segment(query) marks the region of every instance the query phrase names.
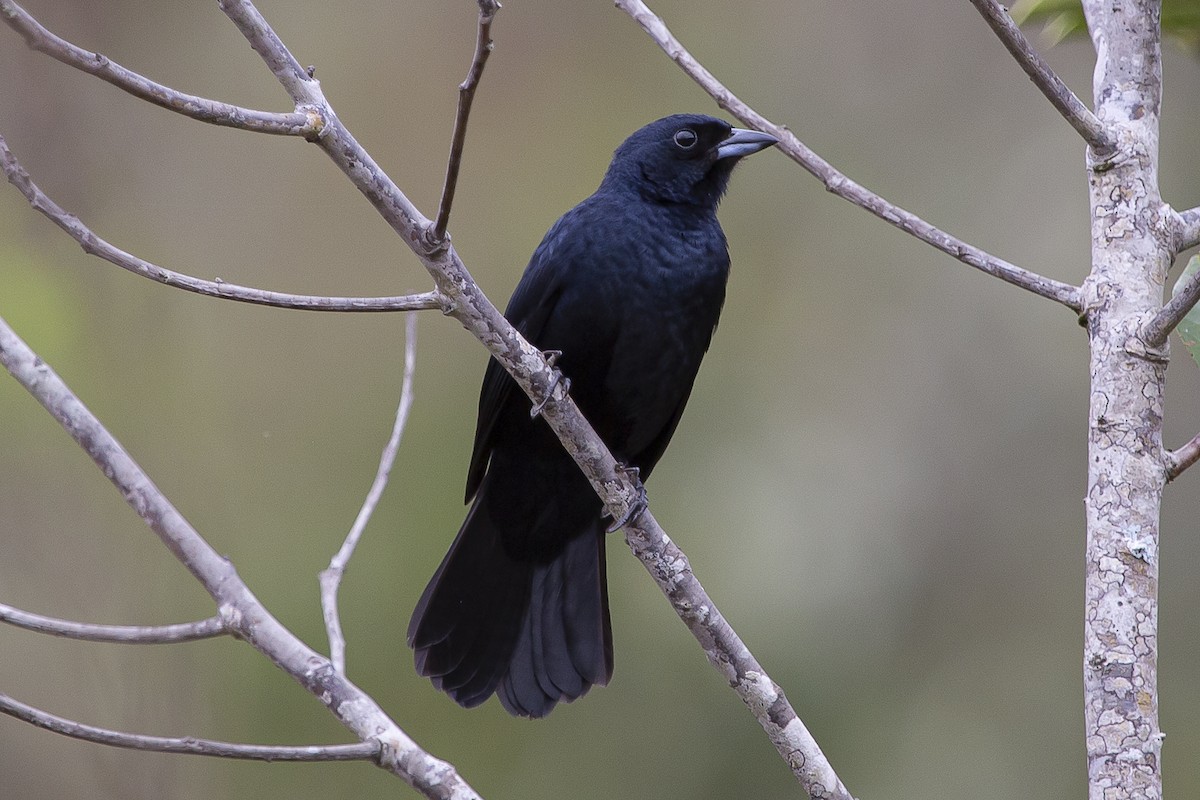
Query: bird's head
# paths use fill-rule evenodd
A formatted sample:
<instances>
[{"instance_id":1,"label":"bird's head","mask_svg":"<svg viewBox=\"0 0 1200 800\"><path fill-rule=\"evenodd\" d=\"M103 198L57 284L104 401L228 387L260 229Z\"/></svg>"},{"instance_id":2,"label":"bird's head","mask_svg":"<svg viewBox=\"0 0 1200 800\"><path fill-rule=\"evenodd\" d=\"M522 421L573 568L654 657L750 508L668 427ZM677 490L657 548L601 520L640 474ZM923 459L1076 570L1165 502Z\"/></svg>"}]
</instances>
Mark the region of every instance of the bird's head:
<instances>
[{"instance_id":1,"label":"bird's head","mask_svg":"<svg viewBox=\"0 0 1200 800\"><path fill-rule=\"evenodd\" d=\"M646 198L664 202L715 207L726 188L733 168L740 159L777 143L777 138L761 132L733 127L725 121L705 115L679 114L657 120L636 131L617 148L605 178L605 184L636 191Z\"/></svg>"}]
</instances>

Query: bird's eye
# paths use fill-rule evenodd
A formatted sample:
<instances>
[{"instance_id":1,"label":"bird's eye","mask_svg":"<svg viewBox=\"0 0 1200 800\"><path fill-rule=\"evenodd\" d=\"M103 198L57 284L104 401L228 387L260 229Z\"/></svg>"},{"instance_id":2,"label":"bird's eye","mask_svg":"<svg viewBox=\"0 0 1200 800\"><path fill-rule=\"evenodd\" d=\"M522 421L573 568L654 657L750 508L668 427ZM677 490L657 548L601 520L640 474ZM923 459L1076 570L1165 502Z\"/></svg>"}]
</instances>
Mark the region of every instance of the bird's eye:
<instances>
[{"instance_id":1,"label":"bird's eye","mask_svg":"<svg viewBox=\"0 0 1200 800\"><path fill-rule=\"evenodd\" d=\"M676 145L685 150L692 148L698 140L698 136L693 130L684 128L675 133L673 139Z\"/></svg>"}]
</instances>

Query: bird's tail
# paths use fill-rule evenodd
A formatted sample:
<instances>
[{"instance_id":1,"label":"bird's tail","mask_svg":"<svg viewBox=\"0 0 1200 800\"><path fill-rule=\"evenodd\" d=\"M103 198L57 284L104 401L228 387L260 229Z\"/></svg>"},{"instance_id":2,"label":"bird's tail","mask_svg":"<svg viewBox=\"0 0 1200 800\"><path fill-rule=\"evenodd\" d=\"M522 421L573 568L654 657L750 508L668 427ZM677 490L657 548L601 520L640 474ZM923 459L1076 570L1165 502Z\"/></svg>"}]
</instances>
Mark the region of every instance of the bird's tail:
<instances>
[{"instance_id":1,"label":"bird's tail","mask_svg":"<svg viewBox=\"0 0 1200 800\"><path fill-rule=\"evenodd\" d=\"M407 634L408 645L414 648L416 670L465 708L479 705L495 692L510 714L535 718L547 715L560 700L569 702L585 694L593 684L607 684L612 672L612 645L605 572L604 530L599 517L587 530L568 537L560 551L548 559L530 560L515 557L504 548L501 535L488 512L486 480L455 540L417 604Z\"/></svg>"}]
</instances>

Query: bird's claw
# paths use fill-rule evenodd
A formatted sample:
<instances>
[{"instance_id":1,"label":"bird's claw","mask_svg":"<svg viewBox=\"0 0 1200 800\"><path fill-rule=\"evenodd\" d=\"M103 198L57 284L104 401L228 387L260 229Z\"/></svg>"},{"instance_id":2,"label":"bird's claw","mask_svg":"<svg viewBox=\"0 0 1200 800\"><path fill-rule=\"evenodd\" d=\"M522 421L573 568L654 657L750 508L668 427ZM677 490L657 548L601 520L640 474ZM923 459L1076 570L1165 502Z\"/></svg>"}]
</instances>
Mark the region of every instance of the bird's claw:
<instances>
[{"instance_id":1,"label":"bird's claw","mask_svg":"<svg viewBox=\"0 0 1200 800\"><path fill-rule=\"evenodd\" d=\"M571 384L570 379L564 376L560 369L554 368L554 363L561 354L561 351L555 351L551 350L544 353L548 363L551 367L552 372L549 385L542 399L533 406L530 411L530 418L535 419L542 413L552 397L556 387L561 383L564 394L569 392Z\"/></svg>"},{"instance_id":2,"label":"bird's claw","mask_svg":"<svg viewBox=\"0 0 1200 800\"><path fill-rule=\"evenodd\" d=\"M618 463L616 470L629 476L634 483L636 496L619 519L615 519L613 523L606 529L606 533L611 533L636 521L648 509L648 496L640 477L639 467Z\"/></svg>"}]
</instances>

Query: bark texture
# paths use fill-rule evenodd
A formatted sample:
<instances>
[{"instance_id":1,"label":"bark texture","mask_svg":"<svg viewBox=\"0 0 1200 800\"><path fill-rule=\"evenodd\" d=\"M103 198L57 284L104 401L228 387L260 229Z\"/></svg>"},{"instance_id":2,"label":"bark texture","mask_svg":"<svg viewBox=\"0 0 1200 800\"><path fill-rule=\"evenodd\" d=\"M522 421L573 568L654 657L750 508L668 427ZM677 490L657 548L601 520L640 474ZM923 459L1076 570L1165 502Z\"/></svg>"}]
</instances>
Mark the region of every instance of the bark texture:
<instances>
[{"instance_id":1,"label":"bark texture","mask_svg":"<svg viewBox=\"0 0 1200 800\"><path fill-rule=\"evenodd\" d=\"M1151 0L1084 0L1089 27L1097 55L1094 85L1096 116L1116 132L1117 152L1101 160L1089 152L1093 270L1084 285L1084 311L1090 343L1091 384L1088 445L1089 469L1086 503L1087 540L1084 686L1089 795L1092 800L1154 800L1162 795L1157 689L1157 608L1159 513L1167 475L1161 439L1167 346L1151 347L1139 335L1142 327L1162 305L1164 280L1173 257L1172 216L1160 197L1157 179L1158 132L1161 94L1160 4Z\"/></svg>"}]
</instances>

